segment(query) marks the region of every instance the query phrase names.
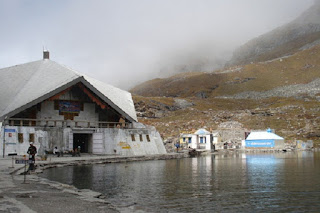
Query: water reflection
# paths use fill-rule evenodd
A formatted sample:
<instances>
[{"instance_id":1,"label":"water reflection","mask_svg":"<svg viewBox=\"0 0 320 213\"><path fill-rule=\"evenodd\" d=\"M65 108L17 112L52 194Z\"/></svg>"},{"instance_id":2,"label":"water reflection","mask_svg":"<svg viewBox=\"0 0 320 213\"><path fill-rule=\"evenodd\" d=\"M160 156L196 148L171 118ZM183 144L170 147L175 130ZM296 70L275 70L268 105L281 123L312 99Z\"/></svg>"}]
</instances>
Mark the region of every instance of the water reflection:
<instances>
[{"instance_id":1,"label":"water reflection","mask_svg":"<svg viewBox=\"0 0 320 213\"><path fill-rule=\"evenodd\" d=\"M319 163L320 155L316 152L298 152L294 153L252 154L239 153L219 155L211 155L194 158L160 161L134 162L130 163L83 166L50 169L45 171L44 176L50 179L74 185L79 188L87 188L104 193L110 202L118 206L125 206L132 205L137 209L149 212L195 212L228 211L232 212L281 211L317 211L320 207L320 176Z\"/></svg>"}]
</instances>

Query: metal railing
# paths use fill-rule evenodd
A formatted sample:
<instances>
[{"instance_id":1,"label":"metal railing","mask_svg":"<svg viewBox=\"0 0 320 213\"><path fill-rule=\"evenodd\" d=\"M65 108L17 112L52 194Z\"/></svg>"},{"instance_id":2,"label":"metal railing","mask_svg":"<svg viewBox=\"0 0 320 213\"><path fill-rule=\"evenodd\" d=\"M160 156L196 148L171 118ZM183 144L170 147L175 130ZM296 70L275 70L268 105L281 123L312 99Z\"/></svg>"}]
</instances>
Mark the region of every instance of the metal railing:
<instances>
[{"instance_id":1,"label":"metal railing","mask_svg":"<svg viewBox=\"0 0 320 213\"><path fill-rule=\"evenodd\" d=\"M132 124L127 122L126 123L120 122L95 121L91 121L69 120L65 120L43 119L36 119L14 118L10 118L5 121L5 124L11 126L19 126L40 127L69 127L90 128L132 128Z\"/></svg>"}]
</instances>

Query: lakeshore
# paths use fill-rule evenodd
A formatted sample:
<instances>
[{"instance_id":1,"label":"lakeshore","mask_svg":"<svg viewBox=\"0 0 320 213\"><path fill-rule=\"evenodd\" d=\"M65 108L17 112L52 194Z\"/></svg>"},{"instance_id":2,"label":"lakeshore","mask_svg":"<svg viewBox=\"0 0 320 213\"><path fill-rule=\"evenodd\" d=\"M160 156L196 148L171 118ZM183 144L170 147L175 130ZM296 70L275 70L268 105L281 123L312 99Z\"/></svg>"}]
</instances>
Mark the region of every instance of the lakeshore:
<instances>
[{"instance_id":1,"label":"lakeshore","mask_svg":"<svg viewBox=\"0 0 320 213\"><path fill-rule=\"evenodd\" d=\"M102 193L86 189L79 189L71 185L66 184L49 180L38 176L43 170L56 167L96 164L105 164L126 162L175 159L187 157L186 153L174 153L163 155L141 156L126 157L118 156L107 156L85 155L78 157L63 157L49 156L46 161L36 161L37 168L35 172L26 176L26 183L24 183L24 175L20 175L24 170L24 166L20 164L12 164L12 157L7 157L0 159L0 212L41 212L45 211L50 213L57 212L65 212L67 211L71 213L76 212L140 212L132 206L115 206L111 204L106 196ZM217 155L222 155L238 153L277 153L282 152L279 150L220 150L212 154ZM293 152L303 152L297 150Z\"/></svg>"},{"instance_id":2,"label":"lakeshore","mask_svg":"<svg viewBox=\"0 0 320 213\"><path fill-rule=\"evenodd\" d=\"M14 163L13 157L8 156L0 159L0 212L22 212L26 213L43 212L53 213L56 212L67 212L71 213L76 212L125 212L131 209L124 207L119 209L111 205L104 196L100 193L89 190L80 190L72 186L47 180L36 175L44 170L53 167L92 164L98 164L122 162L135 161L158 160L181 158L186 156L182 153L178 154L174 153L172 154L161 155L139 156L128 157L116 156L102 156L84 155L80 157L63 157L49 156L46 161L36 161L37 169L31 174L26 176L26 181L24 181L24 175L20 175L24 170L24 165Z\"/></svg>"}]
</instances>

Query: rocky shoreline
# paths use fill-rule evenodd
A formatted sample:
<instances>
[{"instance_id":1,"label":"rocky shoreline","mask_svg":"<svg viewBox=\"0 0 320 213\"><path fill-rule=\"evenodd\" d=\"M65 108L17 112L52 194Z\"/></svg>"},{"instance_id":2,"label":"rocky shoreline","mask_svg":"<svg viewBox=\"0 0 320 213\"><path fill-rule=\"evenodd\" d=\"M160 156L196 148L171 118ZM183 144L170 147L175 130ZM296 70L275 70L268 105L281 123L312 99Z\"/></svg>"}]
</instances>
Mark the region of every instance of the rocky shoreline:
<instances>
[{"instance_id":1,"label":"rocky shoreline","mask_svg":"<svg viewBox=\"0 0 320 213\"><path fill-rule=\"evenodd\" d=\"M24 171L24 166L20 164L13 164L13 157L6 157L0 160L0 212L22 212L26 213L43 212L51 213L58 212L67 212L71 213L76 212L88 212L92 213L99 212L133 212L133 206L116 206L111 205L103 194L87 189L78 189L73 186L48 180L37 175L45 169L56 167L65 166L81 165L96 164L115 163L138 161L175 159L187 157L186 153L171 153L173 154L128 157L116 156L94 156L70 157L48 157L46 161L36 161L37 169L31 174L26 176L22 175Z\"/></svg>"}]
</instances>

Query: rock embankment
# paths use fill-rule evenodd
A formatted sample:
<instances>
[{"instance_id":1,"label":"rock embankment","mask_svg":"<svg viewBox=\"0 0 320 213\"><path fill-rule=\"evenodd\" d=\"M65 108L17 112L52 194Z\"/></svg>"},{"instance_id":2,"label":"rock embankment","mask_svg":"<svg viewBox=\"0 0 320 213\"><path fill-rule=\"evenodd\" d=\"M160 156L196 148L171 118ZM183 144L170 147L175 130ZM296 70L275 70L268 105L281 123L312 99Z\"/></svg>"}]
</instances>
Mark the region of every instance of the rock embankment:
<instances>
[{"instance_id":1,"label":"rock embankment","mask_svg":"<svg viewBox=\"0 0 320 213\"><path fill-rule=\"evenodd\" d=\"M67 157L60 160L59 158L54 158L53 157L54 161L41 161L37 163L38 167L38 172L42 172L42 170L54 167L61 166L87 165L94 164L120 163L129 162L139 161L158 160L162 160L175 159L187 157L184 153L177 153L169 154L171 153L167 154L150 155L132 156L98 156L94 157L90 156L86 157L82 157L78 159Z\"/></svg>"},{"instance_id":2,"label":"rock embankment","mask_svg":"<svg viewBox=\"0 0 320 213\"><path fill-rule=\"evenodd\" d=\"M159 118L167 116L168 112L173 111L177 111L177 110L186 108L194 105L194 104L184 99L180 99L176 98L174 101L172 105L166 104L152 100L148 103L143 101L139 101L135 103L135 107L137 114L138 118Z\"/></svg>"}]
</instances>

